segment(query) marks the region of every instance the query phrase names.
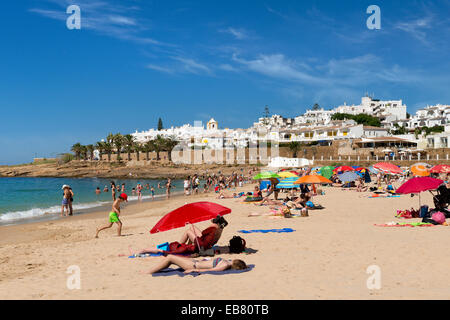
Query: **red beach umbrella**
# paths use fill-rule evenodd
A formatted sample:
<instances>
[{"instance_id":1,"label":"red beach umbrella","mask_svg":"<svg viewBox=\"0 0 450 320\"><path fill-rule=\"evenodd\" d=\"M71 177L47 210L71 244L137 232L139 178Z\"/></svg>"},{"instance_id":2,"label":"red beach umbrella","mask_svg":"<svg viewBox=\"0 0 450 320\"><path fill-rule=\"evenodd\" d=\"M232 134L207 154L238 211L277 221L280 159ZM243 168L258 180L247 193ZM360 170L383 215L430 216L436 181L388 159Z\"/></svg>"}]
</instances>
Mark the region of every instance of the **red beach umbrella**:
<instances>
[{"instance_id":1,"label":"red beach umbrella","mask_svg":"<svg viewBox=\"0 0 450 320\"><path fill-rule=\"evenodd\" d=\"M222 216L231 213L231 209L230 209L218 204L210 202L197 202L195 203L188 204L166 214L151 230L150 233L152 234L182 227L188 224L192 224L216 218L218 214Z\"/></svg>"},{"instance_id":2,"label":"red beach umbrella","mask_svg":"<svg viewBox=\"0 0 450 320\"><path fill-rule=\"evenodd\" d=\"M419 206L420 204L420 193L425 191L437 189L444 181L439 179L435 179L430 177L416 177L411 179L406 182L396 190L396 193L401 194L419 194Z\"/></svg>"},{"instance_id":3,"label":"red beach umbrella","mask_svg":"<svg viewBox=\"0 0 450 320\"><path fill-rule=\"evenodd\" d=\"M437 165L430 169L430 172L433 173L450 173L450 166L448 165Z\"/></svg>"},{"instance_id":4,"label":"red beach umbrella","mask_svg":"<svg viewBox=\"0 0 450 320\"><path fill-rule=\"evenodd\" d=\"M444 181L439 179L435 179L430 177L417 177L411 179L406 182L396 190L396 193L405 194L418 193L430 190L434 190L438 188Z\"/></svg>"},{"instance_id":5,"label":"red beach umbrella","mask_svg":"<svg viewBox=\"0 0 450 320\"><path fill-rule=\"evenodd\" d=\"M340 166L336 168L332 171L335 173L339 172L354 171L354 169L352 167L348 166Z\"/></svg>"},{"instance_id":6,"label":"red beach umbrella","mask_svg":"<svg viewBox=\"0 0 450 320\"><path fill-rule=\"evenodd\" d=\"M391 163L381 162L374 165L372 167L386 174L401 174L403 173L400 167L397 166Z\"/></svg>"}]
</instances>

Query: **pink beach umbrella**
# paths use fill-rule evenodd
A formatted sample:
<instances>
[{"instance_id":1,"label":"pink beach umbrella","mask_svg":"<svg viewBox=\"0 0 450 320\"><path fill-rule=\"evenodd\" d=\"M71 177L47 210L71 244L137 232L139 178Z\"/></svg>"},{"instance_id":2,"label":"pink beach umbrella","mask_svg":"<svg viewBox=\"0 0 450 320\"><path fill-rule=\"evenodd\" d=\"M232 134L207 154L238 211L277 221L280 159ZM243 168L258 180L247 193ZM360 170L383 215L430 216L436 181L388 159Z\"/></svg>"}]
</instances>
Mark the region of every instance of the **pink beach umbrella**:
<instances>
[{"instance_id":1,"label":"pink beach umbrella","mask_svg":"<svg viewBox=\"0 0 450 320\"><path fill-rule=\"evenodd\" d=\"M391 163L381 162L374 165L373 164L373 168L382 172L386 174L391 174L395 175L398 174L402 174L403 172L400 167L397 166Z\"/></svg>"},{"instance_id":2,"label":"pink beach umbrella","mask_svg":"<svg viewBox=\"0 0 450 320\"><path fill-rule=\"evenodd\" d=\"M419 205L421 205L420 198L420 193L426 191L432 190L436 190L440 185L444 183L444 181L439 179L435 179L430 177L417 177L409 180L403 184L400 188L396 190L396 193L401 194L419 194Z\"/></svg>"}]
</instances>

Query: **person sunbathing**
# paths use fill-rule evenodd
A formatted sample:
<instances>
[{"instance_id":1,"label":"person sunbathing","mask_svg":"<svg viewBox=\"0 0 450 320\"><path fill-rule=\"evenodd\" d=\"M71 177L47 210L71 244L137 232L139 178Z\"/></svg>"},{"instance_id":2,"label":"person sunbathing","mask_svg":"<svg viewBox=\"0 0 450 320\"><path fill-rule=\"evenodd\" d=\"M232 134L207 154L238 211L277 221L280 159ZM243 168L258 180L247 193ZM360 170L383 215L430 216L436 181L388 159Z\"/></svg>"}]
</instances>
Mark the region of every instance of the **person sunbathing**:
<instances>
[{"instance_id":1,"label":"person sunbathing","mask_svg":"<svg viewBox=\"0 0 450 320\"><path fill-rule=\"evenodd\" d=\"M267 197L266 197L264 198L263 198L262 202L254 205L257 205L255 206L272 205L279 205L283 203L283 201L279 200L272 200Z\"/></svg>"},{"instance_id":2,"label":"person sunbathing","mask_svg":"<svg viewBox=\"0 0 450 320\"><path fill-rule=\"evenodd\" d=\"M185 273L197 272L214 271L224 271L229 269L236 270L242 270L247 269L247 265L244 261L237 259L231 260L227 259L217 258L209 260L199 260L191 258L187 258L173 255L169 255L163 258L159 263L147 271L142 271L142 273L147 274L152 274L160 271L167 268L173 264L183 269Z\"/></svg>"},{"instance_id":3,"label":"person sunbathing","mask_svg":"<svg viewBox=\"0 0 450 320\"><path fill-rule=\"evenodd\" d=\"M227 199L238 198L240 197L236 194L238 193L234 193L231 195L225 195L224 192L221 192L217 198L218 199Z\"/></svg>"},{"instance_id":4,"label":"person sunbathing","mask_svg":"<svg viewBox=\"0 0 450 320\"><path fill-rule=\"evenodd\" d=\"M162 250L155 247L146 248L131 255L137 255L149 253L178 254L190 254L198 252L201 250L205 250L210 249L213 245L217 243L221 236L224 228L229 224L222 216L219 215L212 220L212 224L206 229L202 231L193 225L189 226L182 236L180 241L171 242L169 245L169 250L167 251Z\"/></svg>"},{"instance_id":5,"label":"person sunbathing","mask_svg":"<svg viewBox=\"0 0 450 320\"><path fill-rule=\"evenodd\" d=\"M356 191L359 192L366 192L368 188L368 186L365 186L363 181L361 180L363 179L359 179L358 183L357 184Z\"/></svg>"}]
</instances>

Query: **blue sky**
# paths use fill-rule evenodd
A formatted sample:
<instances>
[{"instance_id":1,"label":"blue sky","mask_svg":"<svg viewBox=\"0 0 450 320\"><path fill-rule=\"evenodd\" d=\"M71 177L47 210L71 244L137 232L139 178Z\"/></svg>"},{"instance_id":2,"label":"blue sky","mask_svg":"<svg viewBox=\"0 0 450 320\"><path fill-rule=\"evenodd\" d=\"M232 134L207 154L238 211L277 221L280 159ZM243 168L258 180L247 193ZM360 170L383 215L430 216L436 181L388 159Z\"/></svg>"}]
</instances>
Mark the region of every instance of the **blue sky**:
<instances>
[{"instance_id":1,"label":"blue sky","mask_svg":"<svg viewBox=\"0 0 450 320\"><path fill-rule=\"evenodd\" d=\"M200 120L205 122L214 117L221 127L248 127L262 115L265 105L269 105L270 111L285 116L297 116L315 103L328 108L347 102L357 104L365 92L374 93L378 99L404 99L410 113L429 104L450 104L450 36L450 3L444 0L428 1L367 1L361 0L331 1L238 1L62 0L21 0L3 2L0 11L0 105L3 120L0 129L0 164L28 162L35 156L49 157L69 150L73 143L94 143L112 132L128 133L155 127L160 116L166 127ZM81 30L69 30L66 26L66 9L71 3L81 7ZM381 7L381 30L368 30L366 8L373 3Z\"/></svg>"}]
</instances>

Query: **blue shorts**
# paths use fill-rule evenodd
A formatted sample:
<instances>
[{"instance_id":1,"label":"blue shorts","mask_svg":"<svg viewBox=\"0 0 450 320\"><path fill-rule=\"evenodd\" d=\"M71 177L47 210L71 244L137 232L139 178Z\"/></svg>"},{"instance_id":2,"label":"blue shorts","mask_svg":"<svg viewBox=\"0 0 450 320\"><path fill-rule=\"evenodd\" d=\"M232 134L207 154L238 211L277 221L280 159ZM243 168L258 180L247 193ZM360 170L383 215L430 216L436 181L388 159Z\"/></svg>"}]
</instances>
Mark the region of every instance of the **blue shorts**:
<instances>
[{"instance_id":1,"label":"blue shorts","mask_svg":"<svg viewBox=\"0 0 450 320\"><path fill-rule=\"evenodd\" d=\"M63 198L62 203L62 205L68 205L69 203L68 199L67 198Z\"/></svg>"}]
</instances>

